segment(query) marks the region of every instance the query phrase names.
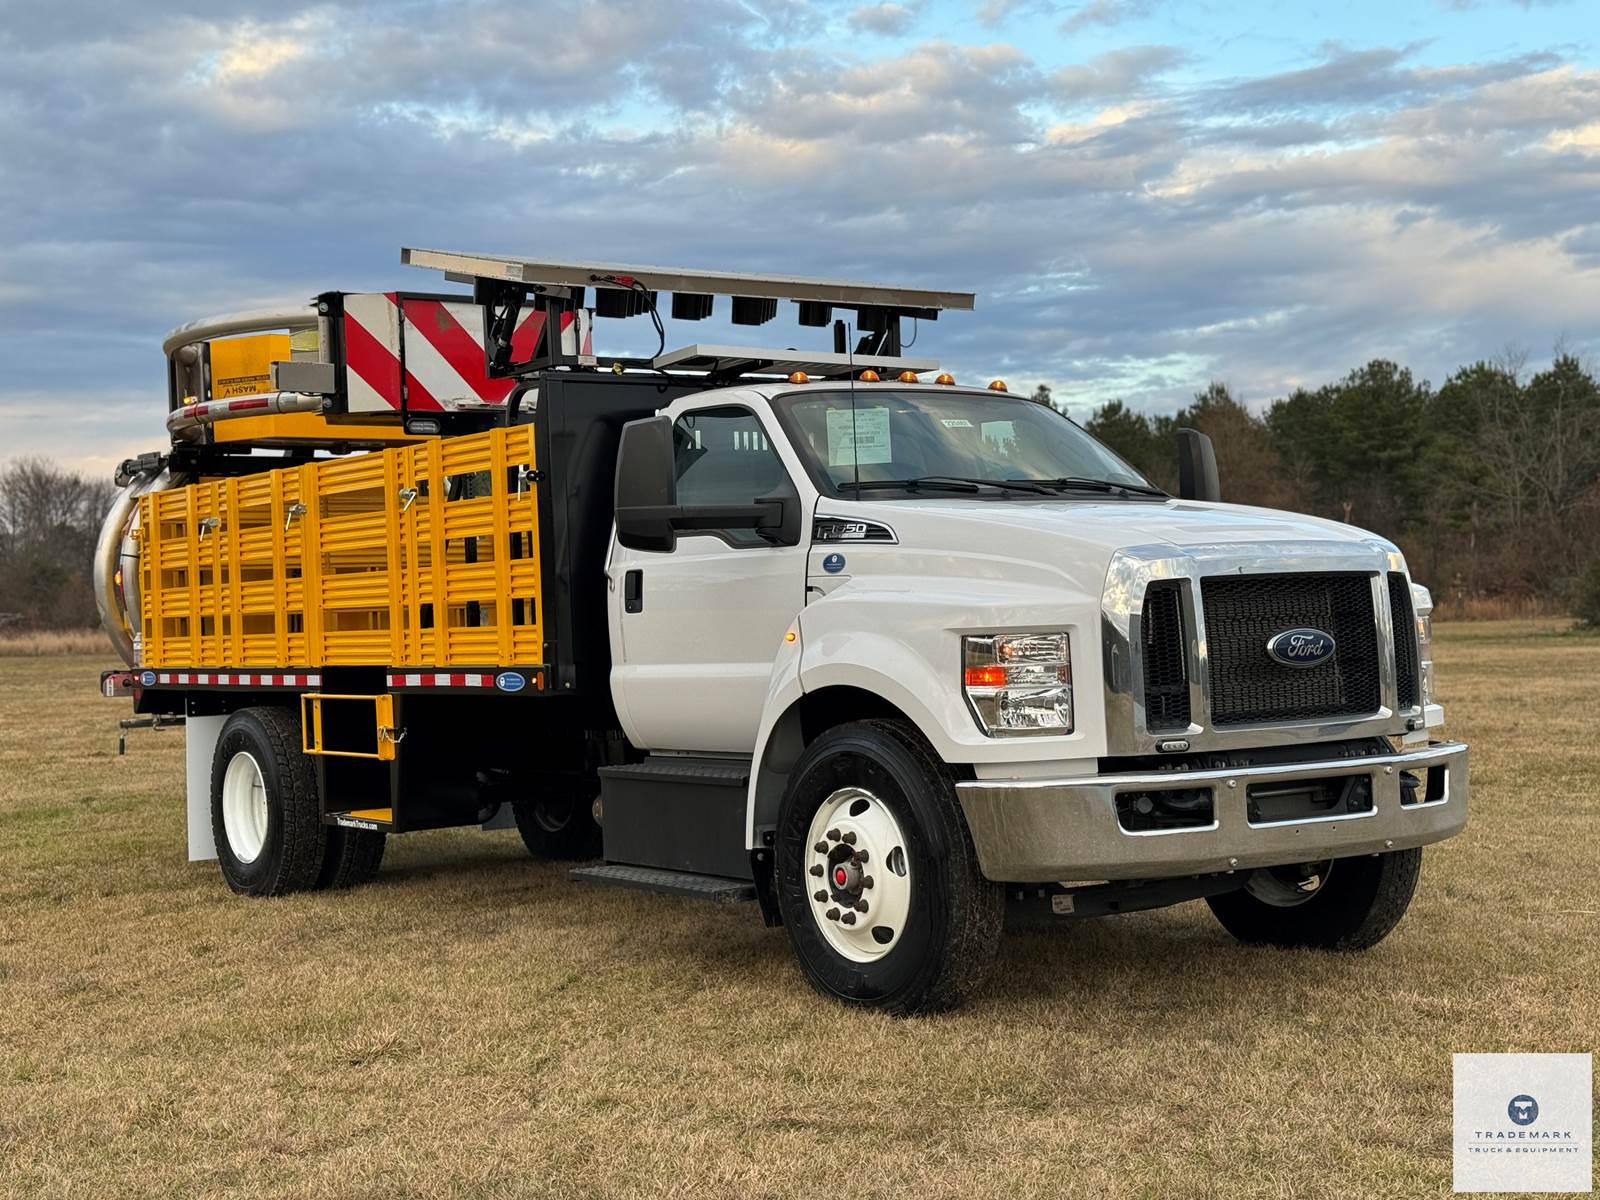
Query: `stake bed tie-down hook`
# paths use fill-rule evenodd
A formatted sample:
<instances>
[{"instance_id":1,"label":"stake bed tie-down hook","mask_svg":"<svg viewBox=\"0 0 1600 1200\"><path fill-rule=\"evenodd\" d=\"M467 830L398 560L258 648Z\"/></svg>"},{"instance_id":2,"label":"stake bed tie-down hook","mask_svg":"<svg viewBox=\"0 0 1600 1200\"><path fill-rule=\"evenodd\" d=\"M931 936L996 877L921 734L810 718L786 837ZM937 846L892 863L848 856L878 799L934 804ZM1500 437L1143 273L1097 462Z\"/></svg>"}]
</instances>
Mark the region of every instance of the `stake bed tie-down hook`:
<instances>
[{"instance_id":1,"label":"stake bed tie-down hook","mask_svg":"<svg viewBox=\"0 0 1600 1200\"><path fill-rule=\"evenodd\" d=\"M307 510L306 505L302 502L294 502L286 511L284 526L284 531L288 532L290 525L296 518L304 516Z\"/></svg>"},{"instance_id":2,"label":"stake bed tie-down hook","mask_svg":"<svg viewBox=\"0 0 1600 1200\"><path fill-rule=\"evenodd\" d=\"M204 518L199 522L197 542L202 542L208 533L220 527L220 519L215 516L209 516Z\"/></svg>"},{"instance_id":3,"label":"stake bed tie-down hook","mask_svg":"<svg viewBox=\"0 0 1600 1200\"><path fill-rule=\"evenodd\" d=\"M398 497L401 501L400 512L404 513L416 500L419 494L418 489L414 487L404 487L398 490Z\"/></svg>"}]
</instances>

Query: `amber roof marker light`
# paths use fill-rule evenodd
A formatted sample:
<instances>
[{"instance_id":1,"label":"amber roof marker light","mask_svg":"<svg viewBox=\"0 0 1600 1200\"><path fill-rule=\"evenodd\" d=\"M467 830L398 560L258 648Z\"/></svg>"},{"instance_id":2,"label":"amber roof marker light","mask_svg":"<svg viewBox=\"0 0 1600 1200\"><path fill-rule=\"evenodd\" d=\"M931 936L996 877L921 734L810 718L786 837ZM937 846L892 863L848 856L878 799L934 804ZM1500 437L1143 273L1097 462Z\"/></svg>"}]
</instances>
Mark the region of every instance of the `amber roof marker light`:
<instances>
[{"instance_id":1,"label":"amber roof marker light","mask_svg":"<svg viewBox=\"0 0 1600 1200\"><path fill-rule=\"evenodd\" d=\"M994 379L987 386L988 390L1004 393L1008 391L1007 387L1004 381L999 379Z\"/></svg>"},{"instance_id":2,"label":"amber roof marker light","mask_svg":"<svg viewBox=\"0 0 1600 1200\"><path fill-rule=\"evenodd\" d=\"M935 378L935 384L950 386L956 383L954 376L949 373L942 373Z\"/></svg>"},{"instance_id":3,"label":"amber roof marker light","mask_svg":"<svg viewBox=\"0 0 1600 1200\"><path fill-rule=\"evenodd\" d=\"M909 370L903 370L897 377L899 382L911 384L918 383L919 380L917 372Z\"/></svg>"},{"instance_id":4,"label":"amber roof marker light","mask_svg":"<svg viewBox=\"0 0 1600 1200\"><path fill-rule=\"evenodd\" d=\"M862 371L858 377L860 381L870 383L880 381L880 375L876 371L869 368Z\"/></svg>"},{"instance_id":5,"label":"amber roof marker light","mask_svg":"<svg viewBox=\"0 0 1600 1200\"><path fill-rule=\"evenodd\" d=\"M809 376L806 372L797 370L791 373L788 377L789 384L804 384L809 382Z\"/></svg>"}]
</instances>

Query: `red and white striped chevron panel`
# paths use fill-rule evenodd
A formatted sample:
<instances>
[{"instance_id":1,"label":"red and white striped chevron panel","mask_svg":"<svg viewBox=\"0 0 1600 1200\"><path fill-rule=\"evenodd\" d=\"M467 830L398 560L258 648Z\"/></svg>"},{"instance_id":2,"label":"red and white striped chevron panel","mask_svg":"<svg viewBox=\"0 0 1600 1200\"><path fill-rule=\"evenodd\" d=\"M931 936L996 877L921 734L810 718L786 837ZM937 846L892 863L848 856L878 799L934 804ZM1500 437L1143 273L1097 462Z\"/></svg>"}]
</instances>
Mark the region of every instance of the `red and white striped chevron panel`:
<instances>
[{"instance_id":1,"label":"red and white striped chevron panel","mask_svg":"<svg viewBox=\"0 0 1600 1200\"><path fill-rule=\"evenodd\" d=\"M470 302L418 298L400 293L346 294L343 325L348 406L350 412L447 411L504 403L515 383L510 379L489 379L485 369L485 309ZM535 354L545 314L532 310L524 313L513 335L513 361L526 361ZM579 353L592 354L588 312L562 315L562 346L565 353Z\"/></svg>"},{"instance_id":2,"label":"red and white striped chevron panel","mask_svg":"<svg viewBox=\"0 0 1600 1200\"><path fill-rule=\"evenodd\" d=\"M181 671L168 671L136 670L130 673L143 687L164 686L248 687L287 687L291 688L316 687L321 685L321 673Z\"/></svg>"},{"instance_id":3,"label":"red and white striped chevron panel","mask_svg":"<svg viewBox=\"0 0 1600 1200\"><path fill-rule=\"evenodd\" d=\"M514 693L529 688L535 691L544 691L544 671L539 668L515 668L503 670L475 672L390 672L387 676L387 685L392 689L423 689L432 688L487 689Z\"/></svg>"}]
</instances>

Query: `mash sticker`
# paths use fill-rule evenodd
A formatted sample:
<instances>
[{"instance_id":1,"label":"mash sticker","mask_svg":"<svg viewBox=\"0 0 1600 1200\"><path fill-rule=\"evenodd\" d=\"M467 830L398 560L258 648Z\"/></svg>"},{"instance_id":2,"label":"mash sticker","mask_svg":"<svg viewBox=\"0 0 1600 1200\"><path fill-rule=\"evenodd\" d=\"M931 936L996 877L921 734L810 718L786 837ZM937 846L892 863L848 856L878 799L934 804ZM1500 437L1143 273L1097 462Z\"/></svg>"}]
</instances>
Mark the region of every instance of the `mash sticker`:
<instances>
[{"instance_id":1,"label":"mash sticker","mask_svg":"<svg viewBox=\"0 0 1600 1200\"><path fill-rule=\"evenodd\" d=\"M835 408L827 411L828 465L835 466L887 464L892 461L889 409L880 407L867 408Z\"/></svg>"}]
</instances>

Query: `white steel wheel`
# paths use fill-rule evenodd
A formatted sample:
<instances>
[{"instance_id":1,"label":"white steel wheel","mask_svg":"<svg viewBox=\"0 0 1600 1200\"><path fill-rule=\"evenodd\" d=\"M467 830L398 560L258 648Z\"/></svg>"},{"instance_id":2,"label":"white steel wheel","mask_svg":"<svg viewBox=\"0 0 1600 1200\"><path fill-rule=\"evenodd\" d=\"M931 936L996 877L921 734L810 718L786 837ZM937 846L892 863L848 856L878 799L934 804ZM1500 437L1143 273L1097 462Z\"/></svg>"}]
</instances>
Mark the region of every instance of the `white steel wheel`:
<instances>
[{"instance_id":1,"label":"white steel wheel","mask_svg":"<svg viewBox=\"0 0 1600 1200\"><path fill-rule=\"evenodd\" d=\"M268 802L266 786L258 761L248 751L239 751L229 762L222 781L222 808L223 824L230 850L240 863L252 863L260 855L266 840L268 827Z\"/></svg>"},{"instance_id":2,"label":"white steel wheel","mask_svg":"<svg viewBox=\"0 0 1600 1200\"><path fill-rule=\"evenodd\" d=\"M894 949L904 932L912 901L911 865L906 850L906 839L891 809L869 790L849 785L832 792L820 805L809 825L806 882L810 889L810 910L827 944L840 955L859 964L875 961Z\"/></svg>"}]
</instances>

